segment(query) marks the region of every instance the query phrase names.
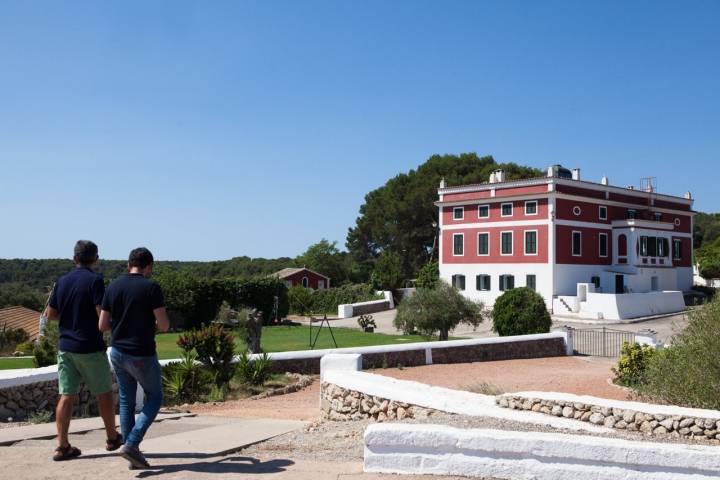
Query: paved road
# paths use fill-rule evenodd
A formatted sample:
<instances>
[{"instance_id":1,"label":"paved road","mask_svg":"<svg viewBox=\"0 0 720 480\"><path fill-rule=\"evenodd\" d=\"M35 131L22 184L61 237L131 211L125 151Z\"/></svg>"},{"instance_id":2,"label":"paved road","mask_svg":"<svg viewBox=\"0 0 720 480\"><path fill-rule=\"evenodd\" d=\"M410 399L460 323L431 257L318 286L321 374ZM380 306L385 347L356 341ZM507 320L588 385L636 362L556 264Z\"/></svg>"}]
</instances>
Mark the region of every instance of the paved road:
<instances>
[{"instance_id":1,"label":"paved road","mask_svg":"<svg viewBox=\"0 0 720 480\"><path fill-rule=\"evenodd\" d=\"M679 314L666 317L653 319L634 323L624 323L620 324L611 322L590 324L576 322L570 319L554 317L553 322L553 328L560 328L565 325L577 328L600 328L605 327L618 330L636 332L647 329L656 331L658 340L665 343L669 343L672 335L682 330L687 324L687 314ZM496 336L492 329L492 320L486 320L476 329L466 325L460 325L450 334L459 337L482 338ZM389 334L402 334L392 325L396 314L396 310L389 310L372 314L377 326L375 332ZM331 319L332 326L360 329L357 323L358 316L346 319ZM307 319L300 318L293 319L302 323L307 323Z\"/></svg>"}]
</instances>

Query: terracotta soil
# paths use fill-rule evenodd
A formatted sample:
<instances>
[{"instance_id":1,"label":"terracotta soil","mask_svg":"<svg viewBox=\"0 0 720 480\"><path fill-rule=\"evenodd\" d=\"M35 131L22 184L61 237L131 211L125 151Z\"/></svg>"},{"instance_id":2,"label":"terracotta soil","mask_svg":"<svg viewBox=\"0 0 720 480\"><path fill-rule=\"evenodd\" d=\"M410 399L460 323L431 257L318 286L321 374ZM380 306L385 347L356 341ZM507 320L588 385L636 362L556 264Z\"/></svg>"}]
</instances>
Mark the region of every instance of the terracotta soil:
<instances>
[{"instance_id":1,"label":"terracotta soil","mask_svg":"<svg viewBox=\"0 0 720 480\"><path fill-rule=\"evenodd\" d=\"M456 389L471 390L483 383L494 385L506 392L533 390L563 392L622 400L628 399L628 392L607 382L613 375L611 369L614 363L609 359L574 357L553 357L549 358L434 365L406 368L378 369L371 372L399 379L416 381L432 385ZM197 413L247 418L272 418L311 421L319 419L319 377L311 385L300 392L259 399L246 399L214 404L191 405L188 409Z\"/></svg>"}]
</instances>

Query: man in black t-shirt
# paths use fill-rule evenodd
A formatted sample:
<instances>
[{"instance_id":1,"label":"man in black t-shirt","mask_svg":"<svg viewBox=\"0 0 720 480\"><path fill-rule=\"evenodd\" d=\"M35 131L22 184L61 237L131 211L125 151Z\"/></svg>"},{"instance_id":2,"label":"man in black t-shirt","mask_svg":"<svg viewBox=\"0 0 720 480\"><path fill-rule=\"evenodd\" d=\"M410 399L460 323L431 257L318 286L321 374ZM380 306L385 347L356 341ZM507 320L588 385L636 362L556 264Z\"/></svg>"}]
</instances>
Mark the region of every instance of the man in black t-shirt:
<instances>
[{"instance_id":1,"label":"man in black t-shirt","mask_svg":"<svg viewBox=\"0 0 720 480\"><path fill-rule=\"evenodd\" d=\"M157 283L149 279L152 275L154 259L150 250L140 247L129 253L128 272L110 284L103 300L99 326L102 331L112 330L112 344L111 359L118 382L121 432L125 441L120 454L136 468L148 468L149 464L139 450L139 446L162 405L162 391L161 368L156 354L155 331L167 331L169 324L161 288ZM136 394L139 383L146 394L146 401L139 415L135 419Z\"/></svg>"},{"instance_id":2,"label":"man in black t-shirt","mask_svg":"<svg viewBox=\"0 0 720 480\"><path fill-rule=\"evenodd\" d=\"M116 450L122 443L120 436L116 433L111 371L106 353L106 345L97 323L105 288L102 276L93 272L92 268L99 258L97 244L87 240L79 240L74 247L75 269L58 280L48 302L47 313L49 320L59 320L58 371L58 384L60 397L56 409L56 422L58 433L58 446L53 456L56 461L78 457L82 452L69 444L68 433L74 401L79 392L80 384L84 383L97 398L99 411L104 422L107 435L106 450Z\"/></svg>"}]
</instances>

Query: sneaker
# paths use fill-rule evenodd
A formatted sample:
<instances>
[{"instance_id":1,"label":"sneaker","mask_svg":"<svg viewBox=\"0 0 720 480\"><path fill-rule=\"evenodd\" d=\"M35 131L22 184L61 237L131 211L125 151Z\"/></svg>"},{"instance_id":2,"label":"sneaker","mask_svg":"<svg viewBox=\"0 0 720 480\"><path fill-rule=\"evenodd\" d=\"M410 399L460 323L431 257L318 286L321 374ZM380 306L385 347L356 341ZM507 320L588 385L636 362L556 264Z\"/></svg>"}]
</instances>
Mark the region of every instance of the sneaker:
<instances>
[{"instance_id":1,"label":"sneaker","mask_svg":"<svg viewBox=\"0 0 720 480\"><path fill-rule=\"evenodd\" d=\"M138 448L133 446L127 445L123 445L120 451L120 455L124 458L129 461L131 466L136 469L143 469L150 468L149 464Z\"/></svg>"}]
</instances>

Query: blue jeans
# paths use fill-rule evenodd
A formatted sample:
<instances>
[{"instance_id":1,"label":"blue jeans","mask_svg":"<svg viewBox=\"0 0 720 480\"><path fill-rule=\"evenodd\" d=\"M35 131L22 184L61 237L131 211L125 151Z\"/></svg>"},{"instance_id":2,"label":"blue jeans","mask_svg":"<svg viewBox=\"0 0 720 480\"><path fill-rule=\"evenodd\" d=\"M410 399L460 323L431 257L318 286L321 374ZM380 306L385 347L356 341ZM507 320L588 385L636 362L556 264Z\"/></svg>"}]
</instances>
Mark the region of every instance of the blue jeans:
<instances>
[{"instance_id":1,"label":"blue jeans","mask_svg":"<svg viewBox=\"0 0 720 480\"><path fill-rule=\"evenodd\" d=\"M138 447L156 416L161 406L163 398L161 368L156 355L144 357L132 356L113 348L110 355L113 367L117 378L119 390L119 409L121 432L126 445ZM146 397L144 405L136 420L135 414L137 386L138 382L144 390Z\"/></svg>"}]
</instances>

